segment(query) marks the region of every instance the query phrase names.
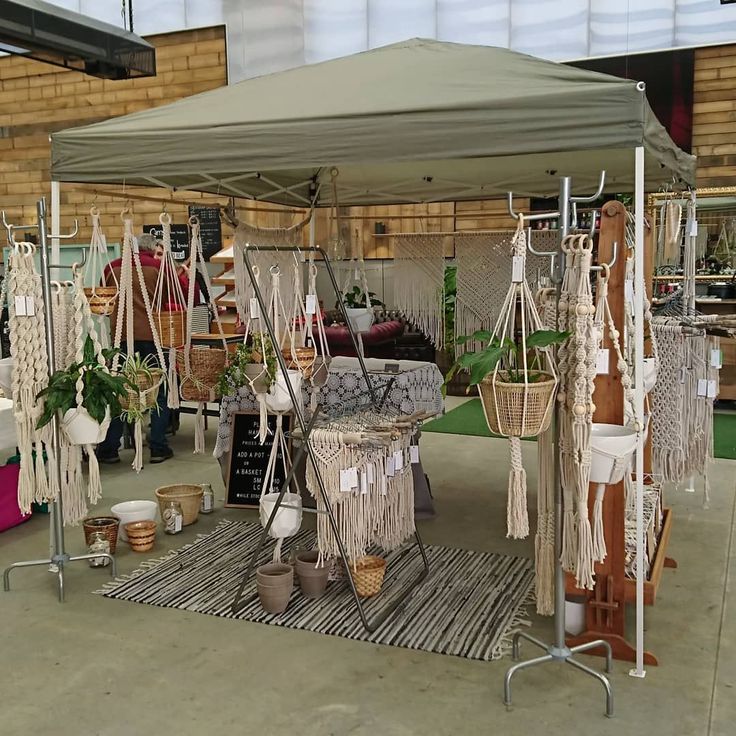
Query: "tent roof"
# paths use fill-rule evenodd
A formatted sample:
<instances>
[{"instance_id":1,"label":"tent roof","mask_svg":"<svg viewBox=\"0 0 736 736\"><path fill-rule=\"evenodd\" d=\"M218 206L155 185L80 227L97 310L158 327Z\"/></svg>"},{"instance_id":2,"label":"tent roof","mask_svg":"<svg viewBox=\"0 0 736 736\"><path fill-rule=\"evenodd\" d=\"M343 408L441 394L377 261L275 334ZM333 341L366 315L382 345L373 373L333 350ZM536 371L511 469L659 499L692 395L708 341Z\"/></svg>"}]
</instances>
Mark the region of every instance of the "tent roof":
<instances>
[{"instance_id":1,"label":"tent roof","mask_svg":"<svg viewBox=\"0 0 736 736\"><path fill-rule=\"evenodd\" d=\"M52 135L52 179L63 181L155 185L250 197L293 205L308 203L311 181L322 181L318 204L331 203L330 171L337 166L340 204L367 204L487 198L512 189L520 194L555 194L560 175L573 175L576 188L595 187L601 167L608 171L607 189L619 191L633 190L633 157L625 150L645 146L648 186L675 178L694 184L694 158L679 150L655 117L638 83L542 60L504 49L415 39L342 58L254 78L152 109Z\"/></svg>"}]
</instances>

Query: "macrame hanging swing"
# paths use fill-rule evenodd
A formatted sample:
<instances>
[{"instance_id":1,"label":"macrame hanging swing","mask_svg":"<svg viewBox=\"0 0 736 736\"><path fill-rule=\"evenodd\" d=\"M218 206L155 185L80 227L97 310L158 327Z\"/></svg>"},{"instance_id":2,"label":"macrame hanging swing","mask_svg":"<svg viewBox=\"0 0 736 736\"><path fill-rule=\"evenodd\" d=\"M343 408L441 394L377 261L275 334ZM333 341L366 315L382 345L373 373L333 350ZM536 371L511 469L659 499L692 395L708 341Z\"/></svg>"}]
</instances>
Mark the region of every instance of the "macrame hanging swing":
<instances>
[{"instance_id":1,"label":"macrame hanging swing","mask_svg":"<svg viewBox=\"0 0 736 736\"><path fill-rule=\"evenodd\" d=\"M548 428L552 417L555 391L558 383L556 371L550 350L529 340L531 334L542 329L542 323L525 276L526 235L521 217L512 244L512 280L491 337L490 345L503 345L509 341L517 345L516 352L498 362L492 373L484 378L478 387L487 424L492 432L509 438L511 461L508 489L507 510L507 536L514 538L528 537L529 527L526 494L526 472L522 463L521 438L537 436ZM530 353L535 357L529 361Z\"/></svg>"}]
</instances>

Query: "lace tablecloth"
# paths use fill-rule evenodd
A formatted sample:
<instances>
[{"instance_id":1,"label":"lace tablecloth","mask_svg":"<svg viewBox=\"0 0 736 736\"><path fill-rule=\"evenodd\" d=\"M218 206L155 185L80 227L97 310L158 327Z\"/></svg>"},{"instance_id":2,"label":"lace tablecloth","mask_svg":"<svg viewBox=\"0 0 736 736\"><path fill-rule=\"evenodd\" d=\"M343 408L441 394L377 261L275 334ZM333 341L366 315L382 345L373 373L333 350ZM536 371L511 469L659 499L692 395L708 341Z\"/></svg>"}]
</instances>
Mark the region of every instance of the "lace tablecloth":
<instances>
[{"instance_id":1,"label":"lace tablecloth","mask_svg":"<svg viewBox=\"0 0 736 736\"><path fill-rule=\"evenodd\" d=\"M435 364L415 361L398 361L400 372L394 375L382 373L387 361L376 359L365 359L373 385L379 392L387 386L391 378L395 378L386 399L386 408L405 414L411 414L417 411L441 412L443 408L441 389L443 376ZM367 387L357 358L335 357L331 362L327 384L319 390L319 402L328 410L349 410L351 405L367 403L365 395ZM217 439L213 455L218 459L229 452L230 443L231 418L234 413L242 411L258 411L258 405L255 397L248 387L241 387L236 395L222 397ZM310 407L312 387L304 385L303 390L303 406Z\"/></svg>"}]
</instances>

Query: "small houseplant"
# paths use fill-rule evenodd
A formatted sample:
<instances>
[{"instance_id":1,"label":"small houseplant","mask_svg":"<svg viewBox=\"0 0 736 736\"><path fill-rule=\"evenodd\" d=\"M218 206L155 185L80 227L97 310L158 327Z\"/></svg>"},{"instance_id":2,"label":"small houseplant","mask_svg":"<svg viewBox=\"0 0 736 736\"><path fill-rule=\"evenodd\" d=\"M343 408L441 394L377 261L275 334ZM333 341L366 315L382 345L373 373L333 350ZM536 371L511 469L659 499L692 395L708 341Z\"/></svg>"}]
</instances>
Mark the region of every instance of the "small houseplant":
<instances>
[{"instance_id":1,"label":"small houseplant","mask_svg":"<svg viewBox=\"0 0 736 736\"><path fill-rule=\"evenodd\" d=\"M369 331L374 321L374 317L373 306L384 306L374 292L367 292L356 285L343 295L343 300L348 319L354 331L359 333Z\"/></svg>"},{"instance_id":2,"label":"small houseplant","mask_svg":"<svg viewBox=\"0 0 736 736\"><path fill-rule=\"evenodd\" d=\"M459 369L470 372L470 387L478 386L490 431L507 436L536 436L548 427L551 416L551 403L557 383L555 376L540 368L540 351L565 341L569 336L568 332L549 330L538 330L527 336L524 343L506 338L501 341L486 330L480 330L469 336L459 336L456 341L459 345L474 342L487 343L482 349L462 354L448 372L443 387L443 391ZM533 353L525 367L524 361L524 347Z\"/></svg>"},{"instance_id":3,"label":"small houseplant","mask_svg":"<svg viewBox=\"0 0 736 736\"><path fill-rule=\"evenodd\" d=\"M104 439L110 417L121 414L120 398L126 395L131 383L124 375L111 375L105 366L97 361L92 340L86 337L82 361L71 363L67 369L57 371L51 376L48 386L39 393L37 398L44 399L44 410L36 425L39 429L50 422L58 411L62 417L62 427L72 444L94 444ZM77 382L82 377L82 405L77 404ZM107 362L114 356L116 350L103 350L103 356Z\"/></svg>"},{"instance_id":4,"label":"small houseplant","mask_svg":"<svg viewBox=\"0 0 736 736\"><path fill-rule=\"evenodd\" d=\"M251 342L240 344L230 359L229 363L221 373L218 380L218 391L222 396L234 395L241 387L253 385L255 393L266 393L271 386L276 376L277 364L276 356L271 339L268 335L254 332L251 338Z\"/></svg>"},{"instance_id":5,"label":"small houseplant","mask_svg":"<svg viewBox=\"0 0 736 736\"><path fill-rule=\"evenodd\" d=\"M120 371L120 375L126 378L128 383L125 395L120 397L120 403L122 410L121 418L126 422L131 424L141 420L146 412L151 409L158 411L157 400L160 386L164 379L164 373L156 364L156 358L153 354L142 358L138 352L125 358Z\"/></svg>"}]
</instances>

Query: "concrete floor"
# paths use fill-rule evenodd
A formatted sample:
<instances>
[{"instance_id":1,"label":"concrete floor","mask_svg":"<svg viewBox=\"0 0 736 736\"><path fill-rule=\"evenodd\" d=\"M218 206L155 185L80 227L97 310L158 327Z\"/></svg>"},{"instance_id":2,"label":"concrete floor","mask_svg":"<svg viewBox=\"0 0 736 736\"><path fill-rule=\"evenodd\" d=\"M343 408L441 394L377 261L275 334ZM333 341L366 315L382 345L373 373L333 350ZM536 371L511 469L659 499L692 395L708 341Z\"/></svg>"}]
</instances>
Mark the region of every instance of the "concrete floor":
<instances>
[{"instance_id":1,"label":"concrete floor","mask_svg":"<svg viewBox=\"0 0 736 736\"><path fill-rule=\"evenodd\" d=\"M0 691L2 698L0 734L135 736L146 734L246 734L318 736L467 736L483 734L661 734L689 736L733 734L736 705L731 691L736 684L736 620L726 615L736 602L730 576L735 497L733 461L716 461L712 468L712 508L702 510L700 494L670 493L668 500L676 512L670 553L681 563L678 570L665 570L657 605L647 611L647 646L660 657L661 667L648 669L644 681L628 677L629 664L615 663L616 718L603 717L603 690L594 680L558 664L524 672L515 680L514 708L507 712L501 701L503 675L510 662L508 658L489 664L135 604L108 600L90 593L108 579L107 572L78 563L67 571L67 603L57 604L54 578L42 568L14 572L12 592L0 594ZM420 526L426 542L532 556L532 543L505 540L506 443L497 440L424 433L421 454L436 500L437 518ZM191 456L191 428L187 424L173 442L177 458L134 475L127 463L103 468L104 500L97 511L103 512L121 499L152 498L155 486L178 481L212 483L219 497L224 493L218 467L210 455ZM47 518L39 515L26 524L0 535L0 565L45 555L48 541ZM160 536L152 556L182 545L224 518L256 518L253 512L218 508L177 537ZM121 573L134 569L147 556L134 554L123 543L117 555ZM523 442L531 489L534 485L535 445ZM82 530L68 529L68 551L84 551ZM533 617L533 633L545 639L551 635L551 622Z\"/></svg>"}]
</instances>

